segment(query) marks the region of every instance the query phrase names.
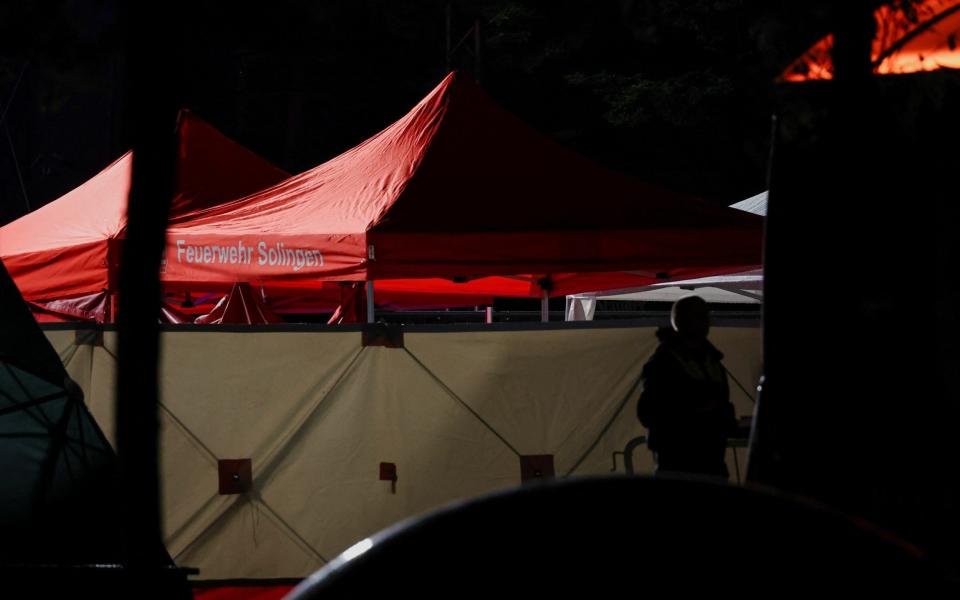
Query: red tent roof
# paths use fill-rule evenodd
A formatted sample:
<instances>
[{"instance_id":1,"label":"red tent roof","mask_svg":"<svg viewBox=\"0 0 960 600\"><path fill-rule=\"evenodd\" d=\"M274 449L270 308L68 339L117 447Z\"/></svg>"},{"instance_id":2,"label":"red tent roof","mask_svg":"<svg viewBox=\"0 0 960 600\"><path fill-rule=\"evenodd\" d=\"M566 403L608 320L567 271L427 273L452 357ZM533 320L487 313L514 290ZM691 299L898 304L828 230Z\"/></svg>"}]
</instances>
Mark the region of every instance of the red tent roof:
<instances>
[{"instance_id":1,"label":"red tent roof","mask_svg":"<svg viewBox=\"0 0 960 600\"><path fill-rule=\"evenodd\" d=\"M248 197L199 213L169 229L164 278L170 282L277 281L441 278L458 281L487 276L529 273L560 274L569 282L577 274L631 270L643 272L626 276L630 282L753 266L760 262L762 220L756 216L675 194L607 170L553 142L499 107L471 80L453 72L405 116L360 145L315 168ZM532 290L531 278L500 281L515 290ZM428 292L424 282L406 284ZM451 283L445 291L469 289Z\"/></svg>"},{"instance_id":2,"label":"red tent roof","mask_svg":"<svg viewBox=\"0 0 960 600\"><path fill-rule=\"evenodd\" d=\"M160 323L167 324L186 324L193 323L194 319L195 318L177 308L167 302L162 302L160 309L160 316L158 320Z\"/></svg>"},{"instance_id":3,"label":"red tent roof","mask_svg":"<svg viewBox=\"0 0 960 600\"><path fill-rule=\"evenodd\" d=\"M126 224L126 205L132 166L132 153L128 152L91 179L69 193L0 229L0 255L27 300L53 300L100 293L109 287L112 268L117 264L115 241L124 235ZM224 136L211 126L185 110L181 116L177 186L172 205L172 219L178 219L194 210L207 208L277 183L289 175Z\"/></svg>"},{"instance_id":4,"label":"red tent roof","mask_svg":"<svg viewBox=\"0 0 960 600\"><path fill-rule=\"evenodd\" d=\"M877 24L877 32L872 44L871 58L875 74L900 74L934 70L942 68L960 68L960 49L957 45L957 38L960 33L960 0L923 0L915 3L886 4L876 9L874 14ZM832 60L833 34L820 40L786 69L781 76L782 80L792 82L832 79L834 71Z\"/></svg>"}]
</instances>

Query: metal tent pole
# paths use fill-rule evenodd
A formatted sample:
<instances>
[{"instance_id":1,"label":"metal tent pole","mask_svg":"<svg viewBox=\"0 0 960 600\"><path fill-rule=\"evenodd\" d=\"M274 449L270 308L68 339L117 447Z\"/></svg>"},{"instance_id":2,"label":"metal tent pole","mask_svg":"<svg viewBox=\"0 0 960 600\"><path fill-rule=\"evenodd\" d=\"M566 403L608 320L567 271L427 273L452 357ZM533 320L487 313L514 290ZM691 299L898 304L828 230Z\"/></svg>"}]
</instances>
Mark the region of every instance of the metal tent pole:
<instances>
[{"instance_id":1,"label":"metal tent pole","mask_svg":"<svg viewBox=\"0 0 960 600\"><path fill-rule=\"evenodd\" d=\"M367 323L375 323L374 284L375 283L371 280L366 283L366 303Z\"/></svg>"}]
</instances>

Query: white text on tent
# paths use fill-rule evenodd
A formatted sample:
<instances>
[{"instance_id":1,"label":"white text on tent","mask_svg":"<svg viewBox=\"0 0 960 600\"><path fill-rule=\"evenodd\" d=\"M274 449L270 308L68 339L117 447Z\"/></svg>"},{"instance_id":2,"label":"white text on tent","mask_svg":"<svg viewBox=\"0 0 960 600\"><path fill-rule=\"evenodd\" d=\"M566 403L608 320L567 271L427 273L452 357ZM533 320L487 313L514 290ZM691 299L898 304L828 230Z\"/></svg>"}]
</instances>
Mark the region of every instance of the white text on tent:
<instances>
[{"instance_id":1,"label":"white text on tent","mask_svg":"<svg viewBox=\"0 0 960 600\"><path fill-rule=\"evenodd\" d=\"M252 264L255 248L257 253L257 264L261 266L287 267L296 272L306 267L324 266L324 260L320 251L315 249L291 248L280 242L270 245L260 240L256 247L246 246L242 240L230 245L187 245L184 240L177 240L177 262L192 264Z\"/></svg>"}]
</instances>

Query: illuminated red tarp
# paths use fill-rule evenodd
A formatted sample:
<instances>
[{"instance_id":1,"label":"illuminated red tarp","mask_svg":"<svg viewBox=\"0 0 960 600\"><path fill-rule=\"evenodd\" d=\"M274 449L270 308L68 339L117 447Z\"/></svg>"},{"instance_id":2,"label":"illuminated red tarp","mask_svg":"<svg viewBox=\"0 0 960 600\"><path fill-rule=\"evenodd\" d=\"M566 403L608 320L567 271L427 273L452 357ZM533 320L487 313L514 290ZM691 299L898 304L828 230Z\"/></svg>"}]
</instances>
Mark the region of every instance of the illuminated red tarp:
<instances>
[{"instance_id":1,"label":"illuminated red tarp","mask_svg":"<svg viewBox=\"0 0 960 600\"><path fill-rule=\"evenodd\" d=\"M94 294L90 294L63 299L55 299L42 302L29 302L31 309L38 321L56 322L57 320L66 321L94 321L101 320L107 309L108 295L105 291ZM56 315L55 319L50 315Z\"/></svg>"},{"instance_id":2,"label":"illuminated red tarp","mask_svg":"<svg viewBox=\"0 0 960 600\"><path fill-rule=\"evenodd\" d=\"M960 31L960 0L924 0L917 2L907 2L882 5L874 13L877 24L877 33L873 41L871 56L874 72L878 74L900 74L934 70L942 68L960 68L960 50L957 46L957 38ZM792 82L832 79L834 71L832 59L833 38L832 34L820 40L783 72L781 79Z\"/></svg>"},{"instance_id":3,"label":"illuminated red tarp","mask_svg":"<svg viewBox=\"0 0 960 600\"><path fill-rule=\"evenodd\" d=\"M159 321L160 323L175 324L188 324L193 323L194 317L191 316L178 308L173 306L165 302L161 304Z\"/></svg>"},{"instance_id":4,"label":"illuminated red tarp","mask_svg":"<svg viewBox=\"0 0 960 600\"><path fill-rule=\"evenodd\" d=\"M499 107L468 78L451 73L408 114L362 144L319 166L248 197L197 213L169 228L163 278L169 285L194 286L245 280L264 284L269 294L274 285L293 282L377 280L377 299L390 292L541 296L537 281L549 273L553 294L638 285L667 278L750 268L760 263L762 220L758 217L676 194L606 170L553 142Z\"/></svg>"},{"instance_id":5,"label":"illuminated red tarp","mask_svg":"<svg viewBox=\"0 0 960 600\"><path fill-rule=\"evenodd\" d=\"M0 254L25 298L54 312L87 319L104 320L107 294L112 289L118 263L118 250L126 228L126 206L132 166L132 153L128 152L97 175L73 191L0 229ZM211 126L185 110L181 115L176 194L172 202L172 219L180 219L194 210L207 208L264 188L288 177L286 173L225 137ZM100 309L97 315L89 315L92 296L99 296Z\"/></svg>"},{"instance_id":6,"label":"illuminated red tarp","mask_svg":"<svg viewBox=\"0 0 960 600\"><path fill-rule=\"evenodd\" d=\"M293 584L235 585L223 584L225 585L196 585L192 591L194 600L281 600L295 587Z\"/></svg>"}]
</instances>

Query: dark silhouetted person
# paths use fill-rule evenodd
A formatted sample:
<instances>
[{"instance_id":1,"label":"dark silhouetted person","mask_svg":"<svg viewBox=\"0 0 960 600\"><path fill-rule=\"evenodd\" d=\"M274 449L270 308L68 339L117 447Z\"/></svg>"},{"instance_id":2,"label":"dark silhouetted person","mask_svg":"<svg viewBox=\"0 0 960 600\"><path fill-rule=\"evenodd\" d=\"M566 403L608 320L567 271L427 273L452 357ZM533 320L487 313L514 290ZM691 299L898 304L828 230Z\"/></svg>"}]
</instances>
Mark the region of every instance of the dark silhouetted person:
<instances>
[{"instance_id":1,"label":"dark silhouetted person","mask_svg":"<svg viewBox=\"0 0 960 600\"><path fill-rule=\"evenodd\" d=\"M663 328L658 331L660 345L643 369L644 390L636 408L641 423L648 429L648 447L655 454L658 472L684 472L727 478L729 474L725 462L727 437L736 427L735 409L730 402L726 373L721 361L723 356L707 339L709 328L709 312L706 302L698 296L687 296L675 302L671 315L672 328Z\"/></svg>"}]
</instances>

